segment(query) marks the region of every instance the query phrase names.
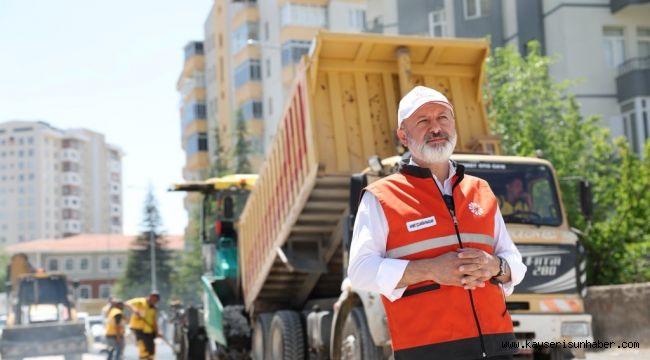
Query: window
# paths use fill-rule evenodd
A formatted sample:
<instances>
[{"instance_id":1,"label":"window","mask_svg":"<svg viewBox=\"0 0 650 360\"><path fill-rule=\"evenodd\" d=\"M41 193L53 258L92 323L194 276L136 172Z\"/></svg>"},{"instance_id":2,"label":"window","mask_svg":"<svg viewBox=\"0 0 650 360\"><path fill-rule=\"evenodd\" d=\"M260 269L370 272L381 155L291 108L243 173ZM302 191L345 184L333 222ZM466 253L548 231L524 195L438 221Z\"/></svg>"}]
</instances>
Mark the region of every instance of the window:
<instances>
[{"instance_id":1,"label":"window","mask_svg":"<svg viewBox=\"0 0 650 360\"><path fill-rule=\"evenodd\" d=\"M188 138L186 152L188 156L200 151L207 151L207 133L195 133Z\"/></svg>"},{"instance_id":2,"label":"window","mask_svg":"<svg viewBox=\"0 0 650 360\"><path fill-rule=\"evenodd\" d=\"M182 120L181 124L182 128L183 131L187 125L196 120L203 119L207 119L207 108L205 103L190 103L182 108Z\"/></svg>"},{"instance_id":3,"label":"window","mask_svg":"<svg viewBox=\"0 0 650 360\"><path fill-rule=\"evenodd\" d=\"M59 269L58 263L58 259L49 259L48 262L48 270L51 271L58 271Z\"/></svg>"},{"instance_id":4,"label":"window","mask_svg":"<svg viewBox=\"0 0 650 360\"><path fill-rule=\"evenodd\" d=\"M238 66L235 70L234 81L236 89L237 88L250 81L257 81L261 80L261 65L259 59L249 59Z\"/></svg>"},{"instance_id":5,"label":"window","mask_svg":"<svg viewBox=\"0 0 650 360\"><path fill-rule=\"evenodd\" d=\"M325 7L316 5L296 4L288 3L283 6L281 10L281 26L293 25L315 27L327 27L327 12Z\"/></svg>"},{"instance_id":6,"label":"window","mask_svg":"<svg viewBox=\"0 0 650 360\"><path fill-rule=\"evenodd\" d=\"M349 28L361 31L365 29L366 19L366 14L365 10L359 9L349 9L348 12L348 24Z\"/></svg>"},{"instance_id":7,"label":"window","mask_svg":"<svg viewBox=\"0 0 650 360\"><path fill-rule=\"evenodd\" d=\"M102 256L104 257L100 257L100 269L103 270L109 270L110 268L110 258L107 256Z\"/></svg>"},{"instance_id":8,"label":"window","mask_svg":"<svg viewBox=\"0 0 650 360\"><path fill-rule=\"evenodd\" d=\"M244 120L248 120L256 118L260 119L263 117L262 102L254 100L249 100L241 105L241 109Z\"/></svg>"},{"instance_id":9,"label":"window","mask_svg":"<svg viewBox=\"0 0 650 360\"><path fill-rule=\"evenodd\" d=\"M625 48L624 31L622 28L610 27L603 27L603 47L606 64L611 67L616 67L622 63L625 59Z\"/></svg>"},{"instance_id":10,"label":"window","mask_svg":"<svg viewBox=\"0 0 650 360\"><path fill-rule=\"evenodd\" d=\"M78 289L78 297L81 299L90 299L91 295L91 287L88 285L80 285Z\"/></svg>"},{"instance_id":11,"label":"window","mask_svg":"<svg viewBox=\"0 0 650 360\"><path fill-rule=\"evenodd\" d=\"M109 298L110 297L111 289L111 285L107 284L103 284L99 286L99 297L105 299Z\"/></svg>"},{"instance_id":12,"label":"window","mask_svg":"<svg viewBox=\"0 0 650 360\"><path fill-rule=\"evenodd\" d=\"M73 271L74 269L74 260L70 258L69 258L65 260L65 270L68 271Z\"/></svg>"},{"instance_id":13,"label":"window","mask_svg":"<svg viewBox=\"0 0 650 360\"><path fill-rule=\"evenodd\" d=\"M249 45L250 41L255 41L259 40L259 24L256 22L244 22L238 27L234 31L232 35L232 50L233 54L237 53L245 47Z\"/></svg>"},{"instance_id":14,"label":"window","mask_svg":"<svg viewBox=\"0 0 650 360\"><path fill-rule=\"evenodd\" d=\"M292 64L298 63L303 55L308 53L311 45L311 41L290 40L286 42L282 45L282 67Z\"/></svg>"},{"instance_id":15,"label":"window","mask_svg":"<svg viewBox=\"0 0 650 360\"><path fill-rule=\"evenodd\" d=\"M89 268L89 259L87 258L81 258L80 261L79 265L79 269L83 271L87 271Z\"/></svg>"},{"instance_id":16,"label":"window","mask_svg":"<svg viewBox=\"0 0 650 360\"><path fill-rule=\"evenodd\" d=\"M464 4L465 18L466 20L477 19L477 18L489 16L491 11L491 0L464 0Z\"/></svg>"},{"instance_id":17,"label":"window","mask_svg":"<svg viewBox=\"0 0 650 360\"><path fill-rule=\"evenodd\" d=\"M443 37L448 36L447 29L446 18L444 8L436 11L430 12L428 17L429 27L429 32L430 36L435 37Z\"/></svg>"},{"instance_id":18,"label":"window","mask_svg":"<svg viewBox=\"0 0 650 360\"><path fill-rule=\"evenodd\" d=\"M638 57L644 58L645 57L650 57L650 26L645 28L637 28L638 53Z\"/></svg>"},{"instance_id":19,"label":"window","mask_svg":"<svg viewBox=\"0 0 650 360\"><path fill-rule=\"evenodd\" d=\"M124 264L125 260L124 257L120 256L115 259L116 261L116 268L118 269L122 269L124 268Z\"/></svg>"},{"instance_id":20,"label":"window","mask_svg":"<svg viewBox=\"0 0 650 360\"><path fill-rule=\"evenodd\" d=\"M621 119L623 123L624 133L628 139L632 150L637 154L641 154L643 145L650 137L650 106L646 106L650 103L650 97L642 98L640 96L621 105Z\"/></svg>"},{"instance_id":21,"label":"window","mask_svg":"<svg viewBox=\"0 0 650 360\"><path fill-rule=\"evenodd\" d=\"M273 103L272 101L273 99L269 97L268 100L268 114L271 115L272 115L273 111Z\"/></svg>"}]
</instances>

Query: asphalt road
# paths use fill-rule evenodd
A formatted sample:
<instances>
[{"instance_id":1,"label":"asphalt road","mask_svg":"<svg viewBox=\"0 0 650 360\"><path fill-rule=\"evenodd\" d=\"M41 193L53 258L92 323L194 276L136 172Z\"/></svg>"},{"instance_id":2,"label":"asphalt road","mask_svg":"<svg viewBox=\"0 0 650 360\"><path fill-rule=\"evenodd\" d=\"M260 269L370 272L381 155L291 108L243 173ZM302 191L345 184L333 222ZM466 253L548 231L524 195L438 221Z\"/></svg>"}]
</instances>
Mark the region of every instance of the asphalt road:
<instances>
[{"instance_id":1,"label":"asphalt road","mask_svg":"<svg viewBox=\"0 0 650 360\"><path fill-rule=\"evenodd\" d=\"M624 350L614 349L598 352L588 352L586 358L588 360L629 360L650 359L650 351L649 347L644 349L630 349ZM156 360L171 360L175 359L173 352L167 345L157 340L157 349ZM106 359L106 355L100 352L101 347L96 345L93 351L84 355L83 360L99 360ZM124 360L137 360L137 349L133 344L128 344L126 350ZM38 358L32 358L30 359L47 360L63 360L63 357L42 357Z\"/></svg>"}]
</instances>

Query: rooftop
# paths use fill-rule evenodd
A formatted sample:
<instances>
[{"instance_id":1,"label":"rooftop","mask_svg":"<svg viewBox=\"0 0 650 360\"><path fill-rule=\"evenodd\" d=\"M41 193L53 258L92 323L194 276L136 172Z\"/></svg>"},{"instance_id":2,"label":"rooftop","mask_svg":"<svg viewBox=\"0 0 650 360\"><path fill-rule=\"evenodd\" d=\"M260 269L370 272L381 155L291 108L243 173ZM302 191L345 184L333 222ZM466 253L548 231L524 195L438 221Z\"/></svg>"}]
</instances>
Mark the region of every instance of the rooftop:
<instances>
[{"instance_id":1,"label":"rooftop","mask_svg":"<svg viewBox=\"0 0 650 360\"><path fill-rule=\"evenodd\" d=\"M82 234L61 239L42 239L24 242L7 246L5 249L9 254L22 253L92 253L123 252L137 248L135 241L137 235L96 234L95 234ZM184 240L182 235L165 235L166 245L167 249L179 251L184 249Z\"/></svg>"}]
</instances>

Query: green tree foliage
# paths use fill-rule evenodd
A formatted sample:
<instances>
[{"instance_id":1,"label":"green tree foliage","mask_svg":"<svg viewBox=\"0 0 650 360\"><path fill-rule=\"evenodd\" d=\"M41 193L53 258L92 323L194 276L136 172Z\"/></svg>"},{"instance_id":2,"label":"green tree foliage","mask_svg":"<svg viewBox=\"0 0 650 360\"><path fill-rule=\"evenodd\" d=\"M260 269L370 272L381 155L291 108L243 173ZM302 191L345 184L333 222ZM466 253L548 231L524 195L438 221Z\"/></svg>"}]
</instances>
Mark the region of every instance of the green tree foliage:
<instances>
[{"instance_id":1,"label":"green tree foliage","mask_svg":"<svg viewBox=\"0 0 650 360\"><path fill-rule=\"evenodd\" d=\"M221 135L221 131L218 130L214 132L213 144L212 145L213 156L214 160L211 165L210 172L209 172L211 177L220 177L226 175L230 173L228 164L227 153L223 147Z\"/></svg>"},{"instance_id":2,"label":"green tree foliage","mask_svg":"<svg viewBox=\"0 0 650 360\"><path fill-rule=\"evenodd\" d=\"M185 304L200 304L201 300L201 285L200 278L202 274L202 261L201 244L199 235L200 227L200 214L197 210L191 213L189 224L189 228L185 238L187 246L184 253L176 262L176 266L171 278L172 282L172 298L176 300L180 300Z\"/></svg>"},{"instance_id":3,"label":"green tree foliage","mask_svg":"<svg viewBox=\"0 0 650 360\"><path fill-rule=\"evenodd\" d=\"M136 247L129 250L126 268L123 277L119 279L115 292L125 299L144 296L148 295L152 288L151 283L151 236L154 240L154 248L156 260L156 280L157 290L161 293L162 302L166 303L171 293L170 278L172 270L172 260L173 254L171 250L167 249L167 245L162 228L162 221L158 208L158 204L152 190L151 186L146 197L143 212L143 218L140 235L136 239Z\"/></svg>"},{"instance_id":4,"label":"green tree foliage","mask_svg":"<svg viewBox=\"0 0 650 360\"><path fill-rule=\"evenodd\" d=\"M4 249L0 248L0 292L5 292L5 281L7 274L7 267L10 261L10 257L9 256L5 251Z\"/></svg>"},{"instance_id":5,"label":"green tree foliage","mask_svg":"<svg viewBox=\"0 0 650 360\"><path fill-rule=\"evenodd\" d=\"M641 160L631 150L623 138L610 142L608 130L598 125L598 117L582 117L576 99L566 91L574 83L566 81L555 83L549 74L549 68L554 59L541 55L538 42L530 42L527 55L521 56L514 47L497 48L487 63L488 86L486 90L488 113L493 131L502 137L502 148L505 154L527 156L538 155L540 151L542 156L552 162L561 181L562 199L568 214L571 225L586 233L584 243L588 251L588 281L592 284L606 284L650 280L648 268L650 249L650 226L647 221L650 210L650 148L646 148L645 162ZM581 177L587 179L592 185L594 212L590 226L580 213L577 180Z\"/></svg>"},{"instance_id":6,"label":"green tree foliage","mask_svg":"<svg viewBox=\"0 0 650 360\"><path fill-rule=\"evenodd\" d=\"M236 136L236 141L234 149L234 158L235 162L233 171L239 174L250 173L253 171L249 160L252 150L246 127L246 123L241 109L237 111Z\"/></svg>"}]
</instances>

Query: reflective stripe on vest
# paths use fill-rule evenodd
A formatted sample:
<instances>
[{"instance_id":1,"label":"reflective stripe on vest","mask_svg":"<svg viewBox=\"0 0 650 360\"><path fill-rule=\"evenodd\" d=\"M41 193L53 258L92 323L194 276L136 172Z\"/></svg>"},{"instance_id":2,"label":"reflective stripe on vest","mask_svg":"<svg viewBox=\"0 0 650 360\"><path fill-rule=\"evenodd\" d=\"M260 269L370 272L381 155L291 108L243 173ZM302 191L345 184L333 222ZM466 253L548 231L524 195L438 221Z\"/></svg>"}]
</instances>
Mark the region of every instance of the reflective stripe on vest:
<instances>
[{"instance_id":1,"label":"reflective stripe on vest","mask_svg":"<svg viewBox=\"0 0 650 360\"><path fill-rule=\"evenodd\" d=\"M506 308L503 293L500 286L487 282L485 287L470 291L458 286L447 286L426 281L408 287L400 299L392 302L382 296L387 316L395 359L472 359L513 353L513 349L502 346L503 342L514 341L512 322ZM464 248L476 248L494 254L494 218L498 204L494 195L485 181L466 175L454 189L453 196L459 229L457 234L449 211L433 178L397 173L378 181L365 188L377 198L387 219L388 229L385 257L411 260L432 258L460 248L458 235Z\"/></svg>"}]
</instances>

